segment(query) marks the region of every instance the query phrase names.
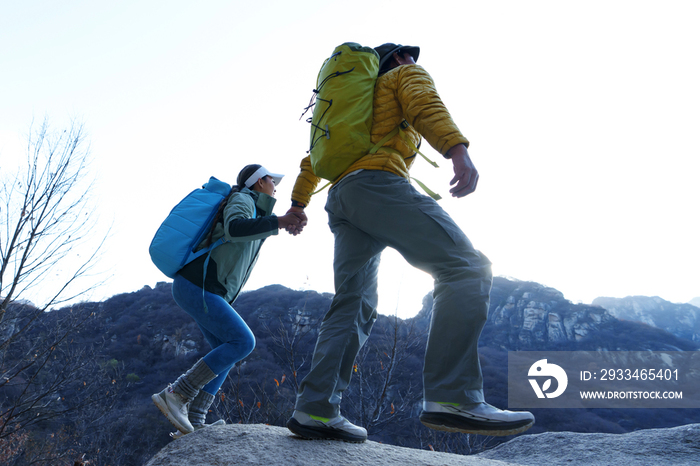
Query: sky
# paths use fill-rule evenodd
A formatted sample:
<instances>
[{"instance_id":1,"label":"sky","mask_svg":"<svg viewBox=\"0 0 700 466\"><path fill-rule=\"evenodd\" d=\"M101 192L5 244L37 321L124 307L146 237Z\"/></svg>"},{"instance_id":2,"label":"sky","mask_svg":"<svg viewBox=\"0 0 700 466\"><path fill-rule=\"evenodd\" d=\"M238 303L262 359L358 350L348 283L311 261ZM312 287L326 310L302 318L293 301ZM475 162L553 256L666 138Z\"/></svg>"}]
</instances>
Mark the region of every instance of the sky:
<instances>
[{"instance_id":1,"label":"sky","mask_svg":"<svg viewBox=\"0 0 700 466\"><path fill-rule=\"evenodd\" d=\"M125 1L115 2L30 0L23 2L0 1L0 175L8 174L22 159L29 125L47 117L56 130L78 118L88 132L96 182L93 197L99 222L96 234L111 229L98 266L108 280L88 298L98 300L168 280L150 261L147 248L158 226L178 200L213 176L232 183L244 165L257 162L287 177L278 185L276 214L286 212L299 163L308 149L309 127L300 114L312 95L318 69L338 44L350 41L373 47L388 42L421 46L420 64L432 74L441 97L470 143L470 155L480 174L478 191L458 201L448 196L451 164L430 148L423 152L441 164L437 170L418 158L411 173L445 198L439 202L493 264L493 274L555 287L573 302L589 303L597 297L657 296L672 302L686 302L700 295L700 247L698 241L700 90L700 3L693 1L403 1L266 1ZM307 210L309 224L299 237L282 233L268 239L245 290L277 283L296 289L332 292L333 237L327 226L324 192L315 196ZM409 317L420 310L422 297L432 290L432 278L408 265L395 251L386 250L380 268L380 313Z\"/></svg>"}]
</instances>

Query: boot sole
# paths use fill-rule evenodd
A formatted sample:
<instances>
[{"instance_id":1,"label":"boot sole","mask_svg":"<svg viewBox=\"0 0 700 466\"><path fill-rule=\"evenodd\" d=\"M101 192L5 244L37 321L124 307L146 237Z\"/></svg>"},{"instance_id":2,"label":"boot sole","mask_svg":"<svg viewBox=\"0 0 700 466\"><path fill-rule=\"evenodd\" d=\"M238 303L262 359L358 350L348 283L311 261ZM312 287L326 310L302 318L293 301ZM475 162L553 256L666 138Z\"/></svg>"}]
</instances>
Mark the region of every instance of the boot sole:
<instances>
[{"instance_id":1,"label":"boot sole","mask_svg":"<svg viewBox=\"0 0 700 466\"><path fill-rule=\"evenodd\" d=\"M420 416L421 423L427 427L436 430L450 432L468 433L489 436L504 436L515 435L524 432L534 424L534 420L528 420L500 423L496 425L490 423L467 419L461 416L445 413L429 413L423 412Z\"/></svg>"},{"instance_id":2,"label":"boot sole","mask_svg":"<svg viewBox=\"0 0 700 466\"><path fill-rule=\"evenodd\" d=\"M184 434L188 434L193 432L193 430L189 430L172 417L169 409L166 402L158 394L154 394L151 398L153 402L156 406L161 412L176 429Z\"/></svg>"},{"instance_id":3,"label":"boot sole","mask_svg":"<svg viewBox=\"0 0 700 466\"><path fill-rule=\"evenodd\" d=\"M366 441L366 437L360 437L337 430L317 428L303 425L293 418L291 418L287 423L288 429L295 434L300 437L307 440L339 440L350 443L363 443Z\"/></svg>"}]
</instances>

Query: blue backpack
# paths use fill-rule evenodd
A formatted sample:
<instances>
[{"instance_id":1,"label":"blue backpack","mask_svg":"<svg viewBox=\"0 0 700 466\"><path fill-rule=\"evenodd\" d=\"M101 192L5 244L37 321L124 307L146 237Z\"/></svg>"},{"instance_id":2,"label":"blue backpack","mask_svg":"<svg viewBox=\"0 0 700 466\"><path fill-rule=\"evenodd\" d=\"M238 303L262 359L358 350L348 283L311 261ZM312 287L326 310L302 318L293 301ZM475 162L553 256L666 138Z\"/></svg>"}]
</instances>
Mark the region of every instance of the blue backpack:
<instances>
[{"instance_id":1,"label":"blue backpack","mask_svg":"<svg viewBox=\"0 0 700 466\"><path fill-rule=\"evenodd\" d=\"M175 206L158 229L149 247L150 256L157 268L170 278L174 278L179 270L187 264L197 258L212 251L216 247L227 241L223 237L211 245L196 252L194 250L204 239L208 232L221 203L230 193L232 189L230 185L215 178L211 177L207 183L201 188L194 190Z\"/></svg>"}]
</instances>

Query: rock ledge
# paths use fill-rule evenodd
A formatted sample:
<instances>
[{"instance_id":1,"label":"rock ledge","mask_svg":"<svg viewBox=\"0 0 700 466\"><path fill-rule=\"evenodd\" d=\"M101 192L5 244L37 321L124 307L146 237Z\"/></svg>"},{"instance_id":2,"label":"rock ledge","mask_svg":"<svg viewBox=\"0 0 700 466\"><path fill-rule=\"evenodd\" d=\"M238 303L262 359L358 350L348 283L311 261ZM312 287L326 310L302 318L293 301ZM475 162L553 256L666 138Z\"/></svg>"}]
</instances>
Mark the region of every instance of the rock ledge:
<instances>
[{"instance_id":1,"label":"rock ledge","mask_svg":"<svg viewBox=\"0 0 700 466\"><path fill-rule=\"evenodd\" d=\"M145 466L178 466L263 465L283 464L293 466L312 465L319 466L353 465L448 466L491 466L561 464L610 465L628 464L641 465L671 464L676 465L700 465L700 423L666 429L652 429L623 434L586 434L566 432L553 432L531 435L522 435L489 451L474 456L465 456L399 447L370 441L363 444L354 444L332 441L307 441L294 436L286 428L263 425L250 425L236 424L204 429L172 442L152 458Z\"/></svg>"}]
</instances>

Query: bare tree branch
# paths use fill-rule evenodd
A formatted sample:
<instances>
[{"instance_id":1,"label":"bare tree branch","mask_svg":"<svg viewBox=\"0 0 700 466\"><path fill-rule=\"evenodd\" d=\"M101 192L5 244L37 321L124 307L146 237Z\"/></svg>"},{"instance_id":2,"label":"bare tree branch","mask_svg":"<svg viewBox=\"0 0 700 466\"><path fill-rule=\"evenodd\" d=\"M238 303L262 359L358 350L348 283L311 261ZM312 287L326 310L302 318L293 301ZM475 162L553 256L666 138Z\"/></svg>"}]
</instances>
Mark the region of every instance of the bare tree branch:
<instances>
[{"instance_id":1,"label":"bare tree branch","mask_svg":"<svg viewBox=\"0 0 700 466\"><path fill-rule=\"evenodd\" d=\"M33 443L29 448L24 440L30 429L51 424L90 405L100 405L100 409L108 409L115 395L107 370L94 359L95 348L77 347L72 338L94 314L82 304L56 314L46 311L53 306L74 300L99 285L92 274L107 235L94 242L97 220L96 211L89 202L92 184L88 179L90 152L83 125L74 121L62 132L52 132L46 119L36 130L32 126L27 141L26 166L11 176L2 172L0 183L0 390L0 447L6 445L5 457L0 457L0 462L11 459L8 455L25 454L25 464L51 462L66 455L68 450L57 449L55 442ZM55 435L67 435L64 431Z\"/></svg>"},{"instance_id":2,"label":"bare tree branch","mask_svg":"<svg viewBox=\"0 0 700 466\"><path fill-rule=\"evenodd\" d=\"M27 143L27 160L25 169L2 183L0 194L0 240L0 323L10 303L25 298L37 303L42 310L82 295L87 290L69 291L79 279L84 278L95 262L104 241L84 252L95 228L96 217L89 201L92 185L87 179L90 152L83 125L75 122L67 129L59 133L52 133L46 119L36 131L31 130ZM41 297L36 293L40 287Z\"/></svg>"}]
</instances>

